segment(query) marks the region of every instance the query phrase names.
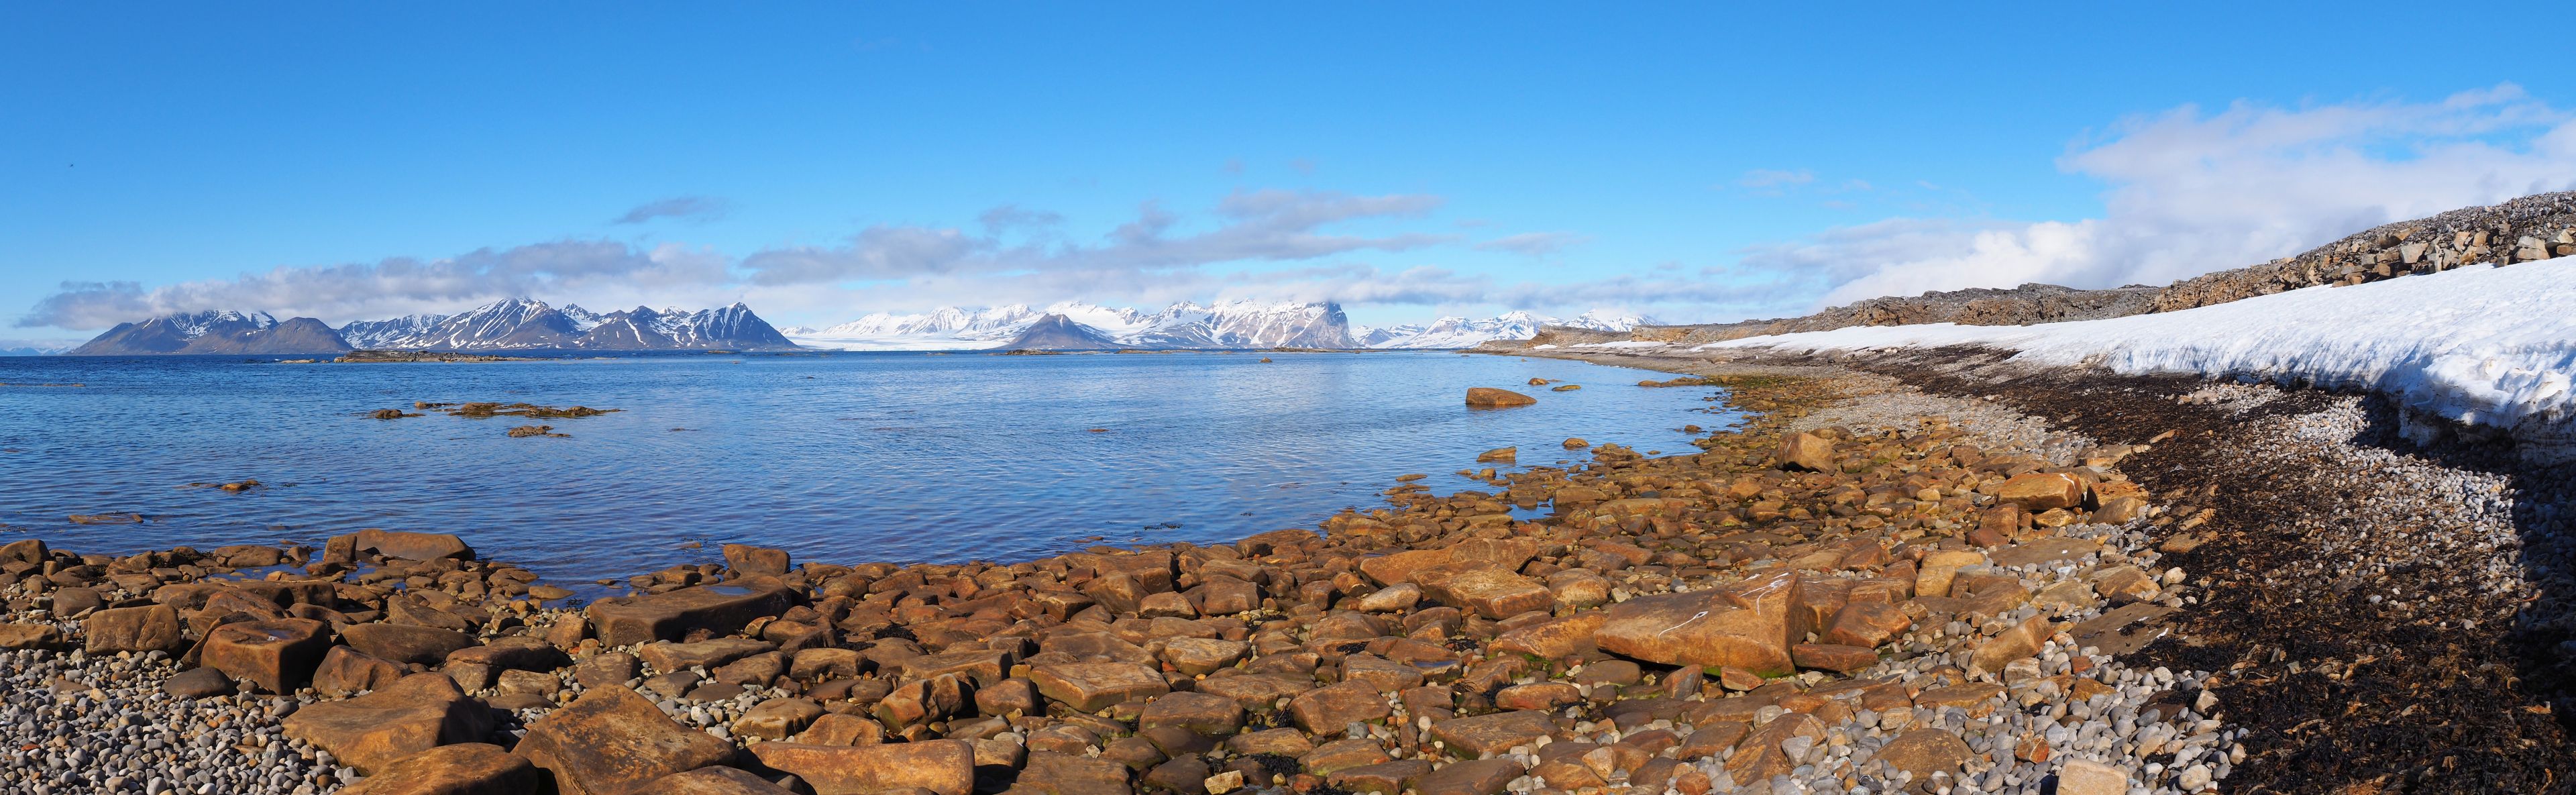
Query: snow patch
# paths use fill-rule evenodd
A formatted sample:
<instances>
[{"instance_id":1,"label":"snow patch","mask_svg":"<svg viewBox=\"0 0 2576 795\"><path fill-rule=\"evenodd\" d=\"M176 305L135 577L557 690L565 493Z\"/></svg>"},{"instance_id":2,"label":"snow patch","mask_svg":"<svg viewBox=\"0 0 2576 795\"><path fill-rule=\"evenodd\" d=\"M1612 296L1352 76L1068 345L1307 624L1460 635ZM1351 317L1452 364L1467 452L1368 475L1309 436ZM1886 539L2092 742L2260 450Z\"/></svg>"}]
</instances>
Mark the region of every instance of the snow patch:
<instances>
[{"instance_id":1,"label":"snow patch","mask_svg":"<svg viewBox=\"0 0 2576 795\"><path fill-rule=\"evenodd\" d=\"M2097 365L2123 373L2190 373L2365 388L2388 394L2413 410L2463 423L2509 429L2563 423L2576 407L2576 311L2576 258L2561 258L2500 267L2481 265L2344 287L2314 287L2176 312L2017 327L1958 326L1954 324L1866 327L1746 338L1702 345L1692 350L1757 349L1799 353L1972 345L2015 351L2014 361L2056 366Z\"/></svg>"}]
</instances>

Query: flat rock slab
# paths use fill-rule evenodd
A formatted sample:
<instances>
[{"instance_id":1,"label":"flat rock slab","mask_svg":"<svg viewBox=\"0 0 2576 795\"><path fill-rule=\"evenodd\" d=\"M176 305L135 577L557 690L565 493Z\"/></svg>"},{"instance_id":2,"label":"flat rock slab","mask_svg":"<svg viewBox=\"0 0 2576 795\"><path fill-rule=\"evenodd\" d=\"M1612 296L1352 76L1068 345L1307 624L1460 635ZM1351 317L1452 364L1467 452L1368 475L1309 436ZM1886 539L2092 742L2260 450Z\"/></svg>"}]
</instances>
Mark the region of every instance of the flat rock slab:
<instances>
[{"instance_id":1,"label":"flat rock slab","mask_svg":"<svg viewBox=\"0 0 2576 795\"><path fill-rule=\"evenodd\" d=\"M457 559L470 561L474 551L456 535L364 529L354 533L334 537L325 542L324 560L334 562L353 562L357 554L370 552L386 557L413 560Z\"/></svg>"},{"instance_id":2,"label":"flat rock slab","mask_svg":"<svg viewBox=\"0 0 2576 795\"><path fill-rule=\"evenodd\" d=\"M215 669L236 679L248 680L269 693L285 694L294 692L309 680L326 652L333 647L326 624L314 620L290 618L225 624L210 631L202 643L200 660L203 667Z\"/></svg>"},{"instance_id":3,"label":"flat rock slab","mask_svg":"<svg viewBox=\"0 0 2576 795\"><path fill-rule=\"evenodd\" d=\"M602 601L587 608L598 638L606 646L624 646L659 640L677 640L692 629L704 629L720 635L738 631L759 617L780 615L796 602L794 592L776 583L755 580L684 588L661 594Z\"/></svg>"},{"instance_id":4,"label":"flat rock slab","mask_svg":"<svg viewBox=\"0 0 2576 795\"><path fill-rule=\"evenodd\" d=\"M474 637L461 632L430 627L395 624L376 623L352 625L341 629L342 640L351 647L370 656L396 663L443 664L451 653L477 644Z\"/></svg>"},{"instance_id":5,"label":"flat rock slab","mask_svg":"<svg viewBox=\"0 0 2576 795\"><path fill-rule=\"evenodd\" d=\"M675 774L731 761L736 755L732 744L675 722L643 696L619 684L590 689L582 697L527 726L527 733L514 751L551 775L559 795L635 795L649 792L652 781Z\"/></svg>"},{"instance_id":6,"label":"flat rock slab","mask_svg":"<svg viewBox=\"0 0 2576 795\"><path fill-rule=\"evenodd\" d=\"M1041 693L1083 712L1095 712L1121 702L1158 696L1169 692L1169 684L1155 668L1135 663L1076 663L1035 666L1029 674Z\"/></svg>"},{"instance_id":7,"label":"flat rock slab","mask_svg":"<svg viewBox=\"0 0 2576 795\"><path fill-rule=\"evenodd\" d=\"M1413 788L1423 795L1491 795L1502 792L1510 782L1523 774L1525 770L1517 761L1506 759L1484 759L1453 762L1416 780Z\"/></svg>"},{"instance_id":8,"label":"flat rock slab","mask_svg":"<svg viewBox=\"0 0 2576 795\"><path fill-rule=\"evenodd\" d=\"M1599 649L1642 660L1669 665L1699 665L1711 669L1735 667L1766 676L1784 675L1795 671L1789 648L1789 607L1797 602L1800 581L1795 574L1781 574L1726 589L1643 596L1607 608L1602 624L1593 635Z\"/></svg>"},{"instance_id":9,"label":"flat rock slab","mask_svg":"<svg viewBox=\"0 0 2576 795\"><path fill-rule=\"evenodd\" d=\"M342 701L323 702L304 707L286 718L282 726L286 735L323 748L362 773L373 774L410 755L444 745L481 741L493 728L489 707L459 690L453 680L443 674L427 673L408 676L374 693Z\"/></svg>"},{"instance_id":10,"label":"flat rock slab","mask_svg":"<svg viewBox=\"0 0 2576 795\"><path fill-rule=\"evenodd\" d=\"M539 772L526 760L494 745L476 742L442 746L404 757L355 785L340 791L342 795L522 795L534 791L539 783Z\"/></svg>"},{"instance_id":11,"label":"flat rock slab","mask_svg":"<svg viewBox=\"0 0 2576 795\"><path fill-rule=\"evenodd\" d=\"M2103 654L2120 655L2134 653L2168 633L2165 620L2179 609L2149 602L2139 602L2112 609L2093 619L2078 623L2071 632L2079 649L2086 646L2097 647Z\"/></svg>"},{"instance_id":12,"label":"flat rock slab","mask_svg":"<svg viewBox=\"0 0 2576 795\"><path fill-rule=\"evenodd\" d=\"M950 739L903 743L854 746L832 746L766 742L750 746L762 765L797 776L819 795L859 795L885 790L920 788L941 795L971 795L974 789L974 749L968 741Z\"/></svg>"},{"instance_id":13,"label":"flat rock slab","mask_svg":"<svg viewBox=\"0 0 2576 795\"><path fill-rule=\"evenodd\" d=\"M183 642L182 623L176 609L166 604L94 611L83 623L86 651L91 654L123 651L144 652L156 650L170 651L179 648Z\"/></svg>"},{"instance_id":14,"label":"flat rock slab","mask_svg":"<svg viewBox=\"0 0 2576 795\"><path fill-rule=\"evenodd\" d=\"M1463 756L1499 755L1516 746L1534 747L1541 738L1552 737L1558 728L1544 711L1524 710L1453 719L1433 723L1430 730L1432 736Z\"/></svg>"},{"instance_id":15,"label":"flat rock slab","mask_svg":"<svg viewBox=\"0 0 2576 795\"><path fill-rule=\"evenodd\" d=\"M747 771L729 767L709 767L665 777L652 783L646 790L653 795L794 795L793 790L788 790Z\"/></svg>"},{"instance_id":16,"label":"flat rock slab","mask_svg":"<svg viewBox=\"0 0 2576 795\"><path fill-rule=\"evenodd\" d=\"M2013 567L2035 564L2047 565L2064 562L2071 563L2098 552L2102 545L2091 540L2062 537L2048 537L1994 550L1991 555L1991 563L1996 566Z\"/></svg>"},{"instance_id":17,"label":"flat rock slab","mask_svg":"<svg viewBox=\"0 0 2576 795\"><path fill-rule=\"evenodd\" d=\"M711 669L742 658L776 649L776 643L740 638L716 638L692 643L679 643L660 641L645 644L636 649L636 655L656 671L666 673L686 670L694 666L704 666Z\"/></svg>"}]
</instances>

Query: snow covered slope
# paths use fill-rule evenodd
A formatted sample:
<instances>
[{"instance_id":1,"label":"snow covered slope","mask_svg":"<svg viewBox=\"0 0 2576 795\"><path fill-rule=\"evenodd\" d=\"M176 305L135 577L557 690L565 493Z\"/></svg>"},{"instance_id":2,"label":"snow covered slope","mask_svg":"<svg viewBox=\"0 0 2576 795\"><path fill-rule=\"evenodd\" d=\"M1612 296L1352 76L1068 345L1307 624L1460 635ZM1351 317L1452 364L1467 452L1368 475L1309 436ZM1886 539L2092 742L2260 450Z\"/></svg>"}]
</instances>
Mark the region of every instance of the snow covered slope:
<instances>
[{"instance_id":1,"label":"snow covered slope","mask_svg":"<svg viewBox=\"0 0 2576 795\"><path fill-rule=\"evenodd\" d=\"M1122 347L1177 349L1181 348L1358 347L1339 307L1329 303L1276 303L1230 301L1209 305L1179 302L1153 314L1068 300L1037 309L1017 304L978 310L949 307L919 314L873 314L827 328L788 328L783 332L799 344L817 348L851 350L971 350L1003 347L1047 316L1063 316L1066 322L1080 326L1082 336L1114 340Z\"/></svg>"},{"instance_id":2,"label":"snow covered slope","mask_svg":"<svg viewBox=\"0 0 2576 795\"><path fill-rule=\"evenodd\" d=\"M1698 346L1695 350L1752 349L1798 352L1974 345L2017 351L2014 360L2046 365L2100 365L2122 373L2179 372L2368 388L2390 395L2411 409L2456 421L2515 430L2518 437L2560 436L2576 407L2576 310L2576 257L2500 266L2472 265L2455 270L2343 287L2312 287L2175 312L2017 327L1942 324L1843 328L1829 331L1753 337Z\"/></svg>"},{"instance_id":3,"label":"snow covered slope","mask_svg":"<svg viewBox=\"0 0 2576 795\"><path fill-rule=\"evenodd\" d=\"M1443 317L1428 324L1405 324L1376 329L1354 329L1354 333L1365 347L1388 349L1451 349L1472 347L1491 340L1525 340L1536 336L1542 327L1550 325L1623 332L1653 321L1633 315L1596 309L1571 319L1548 318L1521 311L1510 312L1488 319L1473 320L1457 317Z\"/></svg>"}]
</instances>

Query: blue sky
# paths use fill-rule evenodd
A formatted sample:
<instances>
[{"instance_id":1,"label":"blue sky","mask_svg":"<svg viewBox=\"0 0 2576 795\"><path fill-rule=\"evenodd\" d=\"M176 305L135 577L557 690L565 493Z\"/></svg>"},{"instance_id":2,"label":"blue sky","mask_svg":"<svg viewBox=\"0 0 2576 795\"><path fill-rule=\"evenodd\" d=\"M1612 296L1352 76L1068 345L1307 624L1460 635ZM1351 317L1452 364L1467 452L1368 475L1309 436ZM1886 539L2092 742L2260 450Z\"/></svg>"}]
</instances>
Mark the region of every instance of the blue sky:
<instances>
[{"instance_id":1,"label":"blue sky","mask_svg":"<svg viewBox=\"0 0 2576 795\"><path fill-rule=\"evenodd\" d=\"M1683 322L1791 314L1869 294L2047 279L2085 286L2173 278L2280 256L2376 222L2576 184L2569 44L2444 45L2390 26L2419 6L2261 9L2244 4L2128 8L1856 6L1832 10L1476 4L1194 5L760 5L751 10L609 5L0 5L0 299L1 337L74 337L141 313L226 306L346 319L461 308L516 292L603 307L746 301L779 324L837 322L869 311L1073 299L1127 306L1225 298L1336 299L1364 324L1521 309L1564 315L1605 306ZM2475 11L2478 18L2551 17L2538 5Z\"/></svg>"}]
</instances>

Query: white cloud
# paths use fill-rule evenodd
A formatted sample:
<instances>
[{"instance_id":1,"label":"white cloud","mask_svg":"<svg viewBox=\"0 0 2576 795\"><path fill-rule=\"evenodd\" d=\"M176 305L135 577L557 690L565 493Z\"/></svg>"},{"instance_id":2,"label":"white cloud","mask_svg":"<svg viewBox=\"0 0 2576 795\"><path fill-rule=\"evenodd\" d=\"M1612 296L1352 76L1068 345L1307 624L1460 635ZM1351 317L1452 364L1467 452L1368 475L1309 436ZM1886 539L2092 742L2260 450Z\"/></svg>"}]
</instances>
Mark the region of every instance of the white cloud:
<instances>
[{"instance_id":1,"label":"white cloud","mask_svg":"<svg viewBox=\"0 0 2576 795\"><path fill-rule=\"evenodd\" d=\"M2506 85L2426 103L2364 102L2285 108L2239 102L2213 114L2192 105L2121 121L2097 137L2078 141L2058 160L2061 169L2107 183L2101 218L2030 222L1896 219L1827 231L1803 240L1748 249L1742 263L1825 285L1817 307L1884 295L2043 282L2090 288L2135 283L2153 285L2293 254L2371 226L2576 186L2576 117Z\"/></svg>"},{"instance_id":2,"label":"white cloud","mask_svg":"<svg viewBox=\"0 0 2576 795\"><path fill-rule=\"evenodd\" d=\"M1536 257L1541 257L1557 253L1567 248L1589 241L1589 236L1568 232L1530 232L1510 235L1474 244L1476 250L1501 251Z\"/></svg>"},{"instance_id":3,"label":"white cloud","mask_svg":"<svg viewBox=\"0 0 2576 795\"><path fill-rule=\"evenodd\" d=\"M1785 170L1755 169L1748 172L1736 181L1737 185L1748 188L1778 188L1809 184L1815 180L1813 173L1807 170Z\"/></svg>"},{"instance_id":4,"label":"white cloud","mask_svg":"<svg viewBox=\"0 0 2576 795\"><path fill-rule=\"evenodd\" d=\"M636 206L610 223L621 225L643 224L661 218L669 218L702 222L719 219L729 211L731 205L723 199L699 196L684 196L655 201Z\"/></svg>"}]
</instances>

